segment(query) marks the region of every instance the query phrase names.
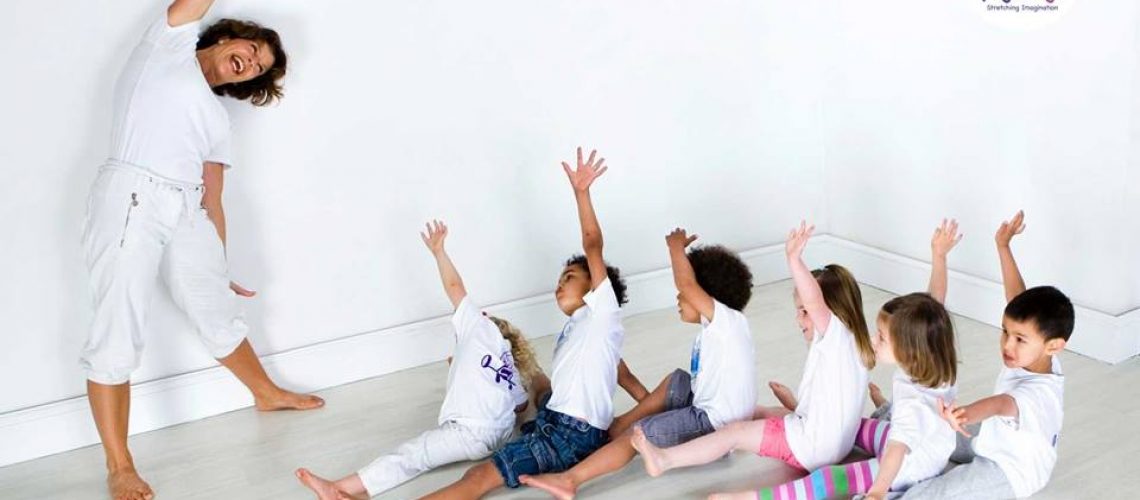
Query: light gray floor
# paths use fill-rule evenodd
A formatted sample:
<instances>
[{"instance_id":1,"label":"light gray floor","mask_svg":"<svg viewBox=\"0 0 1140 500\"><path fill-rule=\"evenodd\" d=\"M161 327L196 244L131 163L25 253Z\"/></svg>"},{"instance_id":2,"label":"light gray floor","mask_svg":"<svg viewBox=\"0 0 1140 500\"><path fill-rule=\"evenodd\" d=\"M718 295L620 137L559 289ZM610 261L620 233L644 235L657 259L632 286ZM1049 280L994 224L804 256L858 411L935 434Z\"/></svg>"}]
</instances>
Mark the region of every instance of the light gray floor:
<instances>
[{"instance_id":1,"label":"light gray floor","mask_svg":"<svg viewBox=\"0 0 1140 500\"><path fill-rule=\"evenodd\" d=\"M163 499L312 499L293 477L293 468L304 465L325 476L337 476L354 471L382 452L434 425L446 382L446 365L442 362L323 391L329 406L317 412L263 414L247 409L133 437L130 442L140 470ZM1060 457L1051 482L1038 498L1129 498L1139 492L1140 424L1140 359L1112 366L1066 352L1061 358L1067 375L1065 426L1059 449ZM793 471L778 462L739 452L727 459L703 467L671 472L656 480L646 476L638 459L620 472L591 483L579 492L583 498L698 498L715 491L736 490L774 484L793 478ZM0 498L105 499L102 454L98 447L90 447L0 469ZM757 287L747 312L756 342L759 381L778 380L795 388L807 350L794 324L790 281ZM675 367L687 367L695 326L680 323L673 308L627 318L625 359L650 389ZM960 396L968 401L989 394L999 367L998 329L956 316L961 357ZM457 479L470 464L458 464L428 473L379 498L413 498ZM864 297L869 319L892 295L864 286ZM491 498L546 498L539 491L524 489L494 493ZM540 361L549 364L553 338L549 337L534 342ZM871 377L889 393L890 368L879 367ZM760 404L776 404L765 383L761 384ZM615 402L618 412L630 408L633 401L622 393Z\"/></svg>"}]
</instances>

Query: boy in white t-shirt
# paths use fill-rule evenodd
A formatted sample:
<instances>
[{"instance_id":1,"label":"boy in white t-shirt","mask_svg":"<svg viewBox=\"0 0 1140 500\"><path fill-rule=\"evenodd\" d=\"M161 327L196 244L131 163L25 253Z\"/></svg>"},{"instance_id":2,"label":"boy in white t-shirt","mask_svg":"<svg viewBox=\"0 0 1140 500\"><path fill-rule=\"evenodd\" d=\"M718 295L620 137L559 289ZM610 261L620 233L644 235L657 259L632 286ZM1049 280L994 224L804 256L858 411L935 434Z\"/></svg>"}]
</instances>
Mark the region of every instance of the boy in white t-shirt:
<instances>
[{"instance_id":1,"label":"boy in white t-shirt","mask_svg":"<svg viewBox=\"0 0 1140 500\"><path fill-rule=\"evenodd\" d=\"M443 245L449 230L442 222L433 221L421 237L435 258L444 289L455 309L452 320L456 336L456 346L450 362L446 395L438 416L438 426L399 446L395 452L381 456L357 472L336 481L326 480L303 468L296 471L298 479L322 500L376 496L427 471L453 462L486 458L510 438L517 418L527 407L527 389L535 386L539 392L550 384L537 363L529 344L519 330L505 320L485 315L469 297L462 280Z\"/></svg>"},{"instance_id":2,"label":"boy in white t-shirt","mask_svg":"<svg viewBox=\"0 0 1140 500\"><path fill-rule=\"evenodd\" d=\"M1013 236L1022 232L1024 214L1019 211L1012 220L1001 224L995 238L1001 263L1004 289L1008 301L1002 320L1001 352L1004 365L997 378L994 395L965 406L943 405L942 417L967 438L974 431L977 435L964 454L955 454L954 461L965 462L942 475L916 485L907 492L905 498L998 498L1027 497L1039 491L1047 484L1056 461L1056 449L1063 418L1063 376L1058 355L1065 347L1074 327L1074 311L1071 301L1055 287L1043 286L1026 289L1009 245ZM971 425L980 422L980 431Z\"/></svg>"},{"instance_id":3,"label":"boy in white t-shirt","mask_svg":"<svg viewBox=\"0 0 1140 500\"><path fill-rule=\"evenodd\" d=\"M748 266L734 253L722 246L700 246L686 252L686 247L697 239L678 228L665 238L671 259L681 321L699 324L703 327L694 341L690 363L691 373L678 369L664 379L654 391L634 408L614 421L609 430L613 441L565 472L519 477L523 484L542 489L559 499L573 498L582 484L597 477L619 470L630 462L637 453L633 445L634 429L658 447L674 446L713 432L726 424L749 419L755 406L755 356L752 338L747 319L742 312L751 296L752 276Z\"/></svg>"},{"instance_id":4,"label":"boy in white t-shirt","mask_svg":"<svg viewBox=\"0 0 1140 500\"><path fill-rule=\"evenodd\" d=\"M460 480L425 497L431 499L478 498L502 486L518 488L520 475L563 471L575 465L609 441L607 430L613 419L613 396L617 383L623 332L620 307L625 301L625 286L617 269L606 265L603 256L603 240L590 195L591 183L607 170L603 159L596 159L596 151L592 151L586 160L578 147L576 170L563 161L562 165L572 186L577 204L585 255L571 258L561 273L555 295L559 308L570 317L555 342L551 376L552 392L532 423L526 424L522 435L493 454L492 459L469 469Z\"/></svg>"}]
</instances>

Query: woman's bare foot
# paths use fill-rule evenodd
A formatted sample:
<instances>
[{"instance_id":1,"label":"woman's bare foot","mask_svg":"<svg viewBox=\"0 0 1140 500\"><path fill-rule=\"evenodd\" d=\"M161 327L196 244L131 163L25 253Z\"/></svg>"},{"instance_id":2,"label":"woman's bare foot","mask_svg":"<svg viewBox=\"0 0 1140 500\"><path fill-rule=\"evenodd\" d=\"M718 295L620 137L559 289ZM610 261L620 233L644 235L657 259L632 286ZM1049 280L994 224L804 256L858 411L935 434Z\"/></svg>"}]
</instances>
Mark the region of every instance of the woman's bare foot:
<instances>
[{"instance_id":1,"label":"woman's bare foot","mask_svg":"<svg viewBox=\"0 0 1140 500\"><path fill-rule=\"evenodd\" d=\"M783 406L790 411L795 411L798 404L798 402L793 392L786 386L780 383L772 381L768 385L777 399L781 404Z\"/></svg>"},{"instance_id":2,"label":"woman's bare foot","mask_svg":"<svg viewBox=\"0 0 1140 500\"><path fill-rule=\"evenodd\" d=\"M154 492L146 482L142 480L135 469L131 468L126 468L115 471L109 473L107 479L108 487L110 495L113 500L151 500L154 496Z\"/></svg>"},{"instance_id":3,"label":"woman's bare foot","mask_svg":"<svg viewBox=\"0 0 1140 500\"><path fill-rule=\"evenodd\" d=\"M652 477L658 477L670 468L667 458L661 449L649 442L639 424L632 427L633 433L631 443L641 456L647 473Z\"/></svg>"},{"instance_id":4,"label":"woman's bare foot","mask_svg":"<svg viewBox=\"0 0 1140 500\"><path fill-rule=\"evenodd\" d=\"M299 394L288 391L278 389L278 392L269 396L259 397L255 395L255 406L260 411L299 410L309 410L321 408L325 405L325 401L316 395Z\"/></svg>"},{"instance_id":5,"label":"woman's bare foot","mask_svg":"<svg viewBox=\"0 0 1140 500\"><path fill-rule=\"evenodd\" d=\"M869 395L876 409L889 402L884 396L879 386L873 383L869 383Z\"/></svg>"},{"instance_id":6,"label":"woman's bare foot","mask_svg":"<svg viewBox=\"0 0 1140 500\"><path fill-rule=\"evenodd\" d=\"M525 485L543 490L558 500L571 500L575 497L577 487L569 477L563 473L545 474L533 476L523 475L519 476L519 481Z\"/></svg>"},{"instance_id":7,"label":"woman's bare foot","mask_svg":"<svg viewBox=\"0 0 1140 500\"><path fill-rule=\"evenodd\" d=\"M347 492L337 487L336 483L327 480L315 475L305 468L300 468L295 471L295 474L302 484L317 494L318 500L341 500L345 499L354 500L358 500L365 497L359 497L351 495Z\"/></svg>"}]
</instances>

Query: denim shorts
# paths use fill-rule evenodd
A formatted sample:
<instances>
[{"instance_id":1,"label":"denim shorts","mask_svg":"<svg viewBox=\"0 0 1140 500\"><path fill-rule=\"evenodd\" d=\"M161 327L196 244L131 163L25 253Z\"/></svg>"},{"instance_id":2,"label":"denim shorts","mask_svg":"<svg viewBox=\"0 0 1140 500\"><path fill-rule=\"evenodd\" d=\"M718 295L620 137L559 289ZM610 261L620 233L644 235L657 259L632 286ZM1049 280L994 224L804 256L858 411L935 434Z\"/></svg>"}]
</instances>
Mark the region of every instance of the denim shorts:
<instances>
[{"instance_id":1,"label":"denim shorts","mask_svg":"<svg viewBox=\"0 0 1140 500\"><path fill-rule=\"evenodd\" d=\"M492 455L492 461L508 488L516 488L520 485L518 477L522 475L531 475L564 471L572 467L609 441L608 431L590 426L587 422L546 408L543 400L535 420L524 425L522 435L504 446Z\"/></svg>"},{"instance_id":2,"label":"denim shorts","mask_svg":"<svg viewBox=\"0 0 1140 500\"><path fill-rule=\"evenodd\" d=\"M671 447L710 433L715 431L705 411L692 405L693 395L691 388L691 376L685 371L678 369L671 373L666 398L666 411L643 418L636 425L640 426L649 442L658 447Z\"/></svg>"}]
</instances>

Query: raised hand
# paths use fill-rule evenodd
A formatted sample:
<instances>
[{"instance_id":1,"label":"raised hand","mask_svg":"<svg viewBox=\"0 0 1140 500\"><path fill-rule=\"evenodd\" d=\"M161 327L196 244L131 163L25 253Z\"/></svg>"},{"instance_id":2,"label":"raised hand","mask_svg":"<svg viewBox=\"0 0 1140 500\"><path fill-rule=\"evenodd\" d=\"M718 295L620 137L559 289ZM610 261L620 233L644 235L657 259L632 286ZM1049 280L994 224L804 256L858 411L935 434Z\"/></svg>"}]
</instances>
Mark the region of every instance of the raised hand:
<instances>
[{"instance_id":1,"label":"raised hand","mask_svg":"<svg viewBox=\"0 0 1140 500\"><path fill-rule=\"evenodd\" d=\"M670 234L666 236L666 240L667 246L671 249L678 248L683 249L697 240L698 236L696 235L688 235L684 229L679 228L675 228Z\"/></svg>"},{"instance_id":2,"label":"raised hand","mask_svg":"<svg viewBox=\"0 0 1140 500\"><path fill-rule=\"evenodd\" d=\"M801 221L800 227L792 229L788 235L786 243L786 253L789 258L800 258L804 249L814 230L814 225L808 226L805 221Z\"/></svg>"},{"instance_id":3,"label":"raised hand","mask_svg":"<svg viewBox=\"0 0 1140 500\"><path fill-rule=\"evenodd\" d=\"M941 225L935 229L934 233L931 240L931 247L933 255L937 257L945 257L961 240L963 235L958 233L958 222L954 219L943 219Z\"/></svg>"},{"instance_id":4,"label":"raised hand","mask_svg":"<svg viewBox=\"0 0 1140 500\"><path fill-rule=\"evenodd\" d=\"M426 232L420 232L421 239L432 253L438 253L444 251L444 242L448 233L448 228L442 221L434 220L425 224Z\"/></svg>"},{"instance_id":5,"label":"raised hand","mask_svg":"<svg viewBox=\"0 0 1140 500\"><path fill-rule=\"evenodd\" d=\"M952 429L967 437L973 437L965 428L967 421L965 414L966 410L944 402L941 398L938 398L936 409L944 420L950 425Z\"/></svg>"},{"instance_id":6,"label":"raised hand","mask_svg":"<svg viewBox=\"0 0 1140 500\"><path fill-rule=\"evenodd\" d=\"M1023 232L1025 228L1024 219L1024 212L1019 210L1012 219L1002 222L997 231L995 237L995 242L999 248L1008 248L1013 237Z\"/></svg>"},{"instance_id":7,"label":"raised hand","mask_svg":"<svg viewBox=\"0 0 1140 500\"><path fill-rule=\"evenodd\" d=\"M605 158L600 158L595 161L597 150L591 150L588 158L584 163L582 147L577 147L577 167L573 171L568 163L562 162L563 167L573 188L577 192L584 192L588 191L594 180L602 175L609 168L604 165Z\"/></svg>"}]
</instances>

